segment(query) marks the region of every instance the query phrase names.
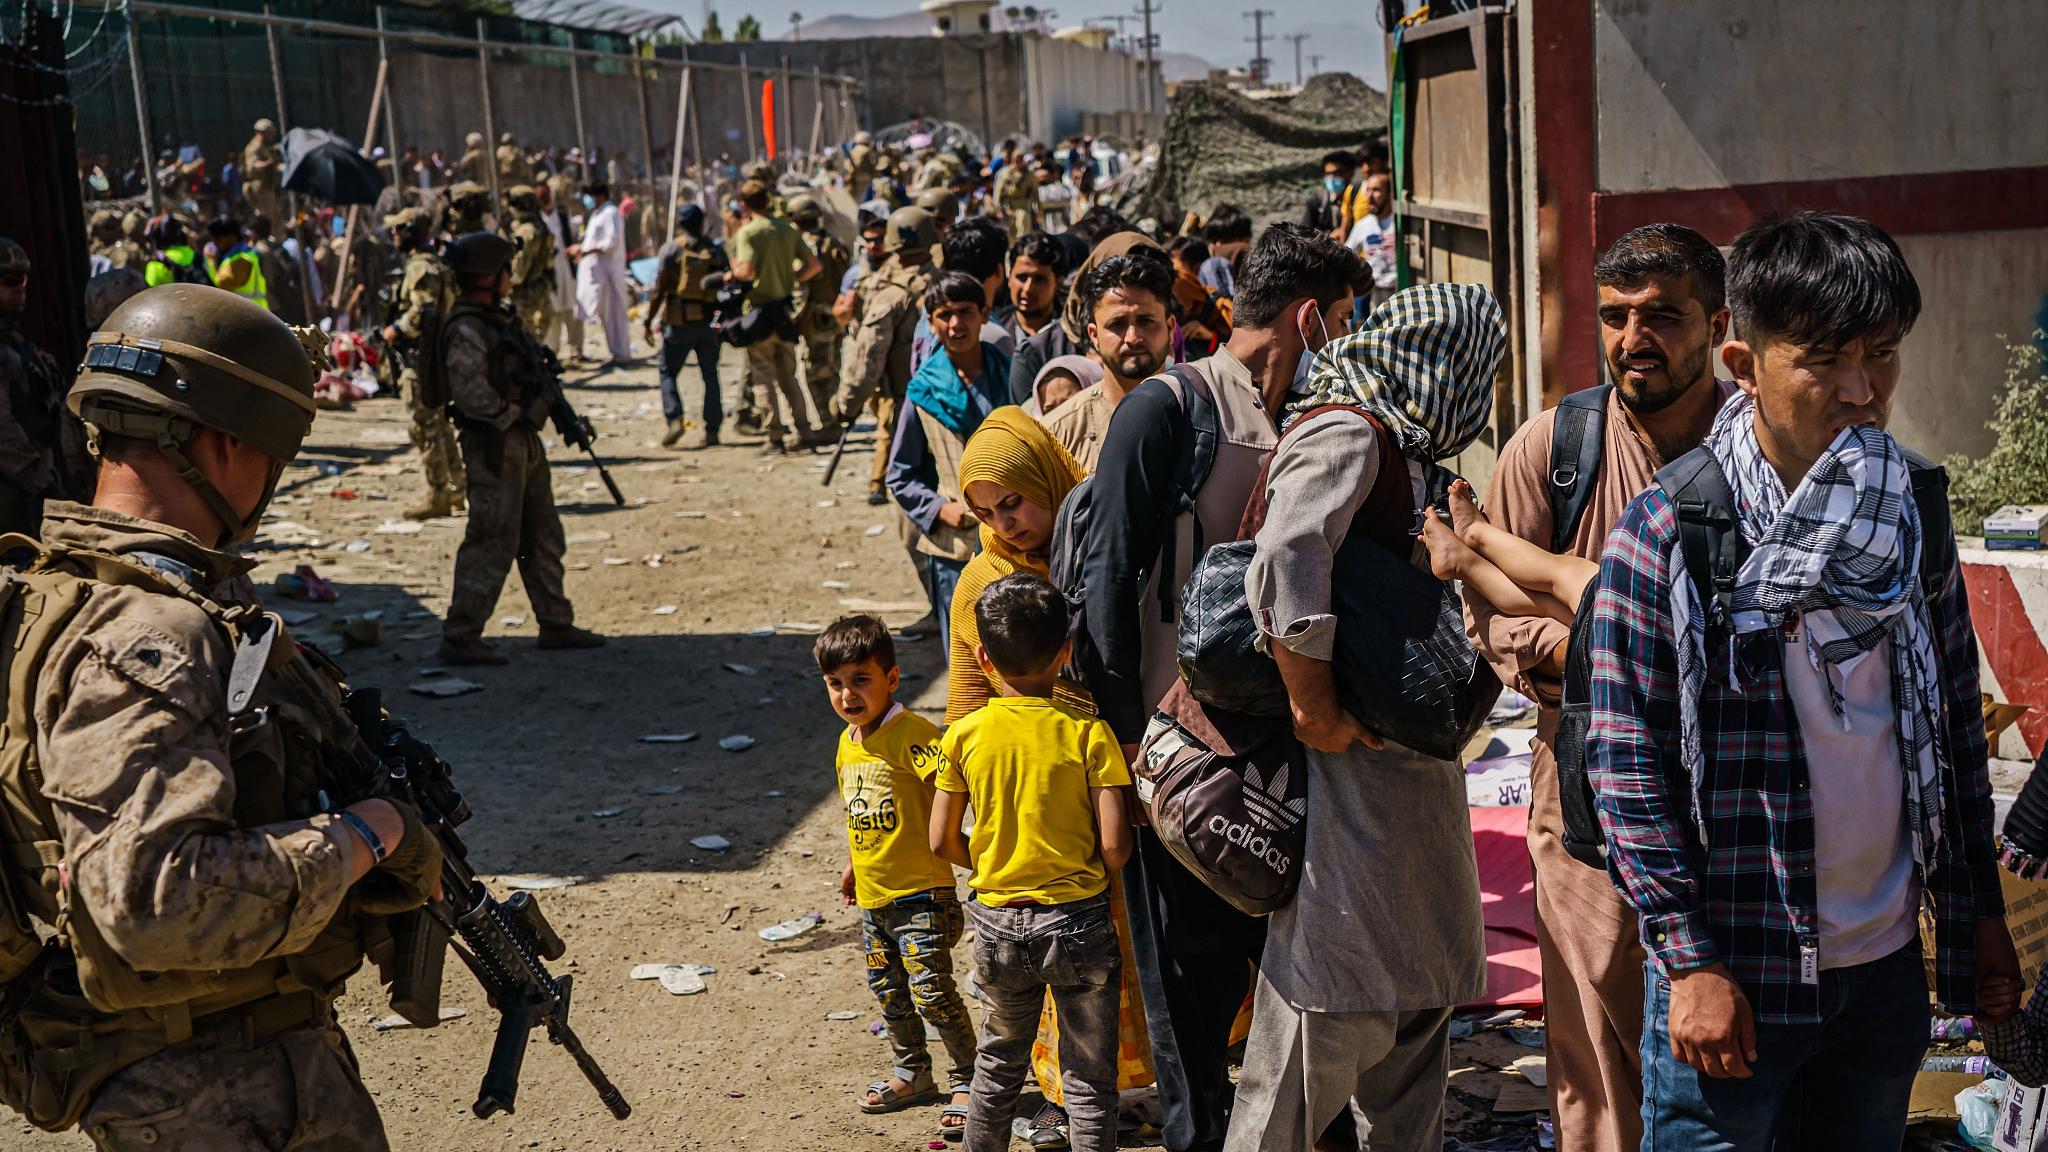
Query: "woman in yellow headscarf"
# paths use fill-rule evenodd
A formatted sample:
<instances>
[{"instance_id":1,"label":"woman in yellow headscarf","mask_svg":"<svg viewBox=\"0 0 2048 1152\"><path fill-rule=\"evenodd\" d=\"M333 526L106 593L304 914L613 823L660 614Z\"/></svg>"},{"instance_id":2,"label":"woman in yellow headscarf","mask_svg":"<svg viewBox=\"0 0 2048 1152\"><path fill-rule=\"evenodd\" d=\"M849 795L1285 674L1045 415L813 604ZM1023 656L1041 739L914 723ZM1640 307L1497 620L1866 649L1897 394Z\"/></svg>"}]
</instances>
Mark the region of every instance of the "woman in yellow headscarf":
<instances>
[{"instance_id":1,"label":"woman in yellow headscarf","mask_svg":"<svg viewBox=\"0 0 2048 1152\"><path fill-rule=\"evenodd\" d=\"M997 409L984 420L966 445L960 460L960 490L981 524L982 551L964 568L952 601L946 719L948 725L977 710L1001 689L974 657L979 636L973 608L982 591L993 582L1019 571L1048 577L1050 546L1058 507L1084 476L1084 470L1037 420L1015 406ZM1119 1000L1118 1089L1127 1090L1152 1084L1150 1047L1120 883L1110 885L1113 912L1123 956L1123 979ZM1056 1021L1049 993L1033 1051L1033 1066L1048 1107L1032 1121L1032 1147L1043 1147L1065 1128ZM1095 706L1084 690L1061 682L1055 689L1056 698L1093 712Z\"/></svg>"}]
</instances>

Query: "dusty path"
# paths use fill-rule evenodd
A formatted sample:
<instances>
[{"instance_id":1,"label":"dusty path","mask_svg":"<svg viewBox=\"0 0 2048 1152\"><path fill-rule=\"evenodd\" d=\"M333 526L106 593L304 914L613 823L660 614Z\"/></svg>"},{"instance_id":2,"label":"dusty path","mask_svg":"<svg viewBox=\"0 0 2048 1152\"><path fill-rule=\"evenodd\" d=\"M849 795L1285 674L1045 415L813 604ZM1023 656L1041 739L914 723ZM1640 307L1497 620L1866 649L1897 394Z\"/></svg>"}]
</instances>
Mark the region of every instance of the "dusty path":
<instances>
[{"instance_id":1,"label":"dusty path","mask_svg":"<svg viewBox=\"0 0 2048 1152\"><path fill-rule=\"evenodd\" d=\"M576 973L574 1024L636 1109L629 1121L613 1122L561 1052L538 1040L530 1047L515 1116L480 1122L469 1113L496 1021L466 972L450 958L447 1003L468 1013L431 1031L371 1029L387 1012L372 975L357 976L340 1012L398 1150L920 1149L935 1136L936 1110L870 1118L855 1111L855 1093L890 1067L858 948L858 917L836 895L846 849L830 766L837 727L809 661L810 637L777 625L827 623L851 597L895 606L883 616L898 628L923 620L922 593L893 526L891 512L864 504L870 437L859 435L831 489L820 486L824 455L761 460L752 440L701 453L664 450L651 366L575 379L572 397L602 433L600 444L632 505L615 509L577 458L548 438L570 542L568 588L582 622L613 638L600 652L539 653L525 595L515 574L486 633L514 657L510 667L459 671L482 690L445 700L408 693L432 665L461 521L432 522L417 532L383 531L421 491L400 404L384 399L322 416L265 529L258 583L308 562L341 590L339 603L314 607L266 595L273 608L316 614L294 631L318 639L341 617L380 612L382 642L341 656L354 681L384 688L389 706L450 759L477 815L466 831L479 872L578 877L574 885L538 895L570 951L558 970ZM930 638L901 645L907 702L937 719L943 707L942 656ZM650 961L715 965L704 994L678 998L627 973ZM37 1135L13 1119L0 1123L0 1149L86 1148L83 1137ZM788 944L764 943L757 930L816 910L823 924ZM732 842L723 854L694 849L690 839L715 834ZM718 740L741 733L757 741L747 752L721 751ZM689 744L647 744L643 735L698 733ZM728 413L738 364L727 354Z\"/></svg>"}]
</instances>

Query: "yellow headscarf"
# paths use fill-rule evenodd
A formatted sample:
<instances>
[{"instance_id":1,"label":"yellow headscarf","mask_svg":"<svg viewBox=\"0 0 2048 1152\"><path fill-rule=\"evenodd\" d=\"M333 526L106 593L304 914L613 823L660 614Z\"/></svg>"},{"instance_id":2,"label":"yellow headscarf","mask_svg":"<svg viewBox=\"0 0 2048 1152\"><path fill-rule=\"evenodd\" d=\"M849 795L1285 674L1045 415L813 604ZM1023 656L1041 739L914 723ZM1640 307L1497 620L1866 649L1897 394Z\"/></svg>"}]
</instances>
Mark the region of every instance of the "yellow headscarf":
<instances>
[{"instance_id":1,"label":"yellow headscarf","mask_svg":"<svg viewBox=\"0 0 2048 1152\"><path fill-rule=\"evenodd\" d=\"M1035 419L1016 406L1006 406L991 413L969 440L961 456L959 479L962 493L974 481L986 481L1009 489L1042 508L1056 512L1069 492L1079 483L1086 473L1069 452ZM980 532L984 552L1003 561L1010 570L1022 569L1046 576L1048 558L1041 553L1025 554L1012 547L985 523Z\"/></svg>"}]
</instances>

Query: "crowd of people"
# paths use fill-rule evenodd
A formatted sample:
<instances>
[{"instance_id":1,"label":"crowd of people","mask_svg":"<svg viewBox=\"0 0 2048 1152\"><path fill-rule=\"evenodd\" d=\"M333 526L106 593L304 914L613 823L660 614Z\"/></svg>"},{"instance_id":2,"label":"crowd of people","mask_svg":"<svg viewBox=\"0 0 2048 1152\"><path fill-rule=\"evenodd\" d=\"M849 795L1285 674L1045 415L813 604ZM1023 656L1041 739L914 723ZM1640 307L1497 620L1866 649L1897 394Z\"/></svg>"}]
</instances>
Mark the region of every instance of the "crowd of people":
<instances>
[{"instance_id":1,"label":"crowd of people","mask_svg":"<svg viewBox=\"0 0 2048 1152\"><path fill-rule=\"evenodd\" d=\"M980 1152L1009 1148L1020 1095L1034 1082L1045 1104L1024 1126L1033 1149L1115 1147L1119 1093L1155 1085L1171 1150L1438 1149L1454 1009L1485 996L1486 948L1463 772L1405 725L1379 732L1358 717L1361 612L1428 612L1393 624L1428 632L1436 609L1343 586L1363 564L1427 569L1459 590L1470 642L1503 682L1539 701L1530 827L1558 1147L1577 1150L1898 1147L1935 1000L1982 1023L1994 1057L2038 1051L1997 879L1974 636L1936 473L1885 432L1920 291L1895 242L1868 221L1818 212L1757 221L1723 252L1677 223L1629 231L1595 265L1607 381L1527 423L1502 450L1484 501L1444 467L1488 429L1508 322L1485 288L1434 282L1399 290L1384 150L1330 153L1301 218L1265 226L1226 204L1161 235L1100 204L1048 219L1051 150L1008 143L986 158L879 148L865 135L796 174L762 166L718 176L669 220L649 194L503 142L443 167L409 149L372 228L342 234L404 257L393 293L320 308L322 286L391 258L341 251L319 212L273 242L262 123L240 169L246 222L216 204L202 245L175 217L94 223L95 257L143 282L104 312L76 384L14 336L28 261L0 242L0 335L9 361L3 529L43 534L42 572L106 551L181 582L132 575L101 615L51 624L77 684L32 718L49 803L29 814L106 902L79 964L256 972L317 944L347 888L372 869L399 873L395 912L425 900L406 811L379 799L308 819L233 805L244 756L222 716L178 733L213 769L181 775L209 846L194 878L149 834L111 860L94 846L122 812L150 834L150 762L89 798L63 750L159 740L108 719L174 689L219 699L246 624L212 598L317 410L314 375L285 321L370 333L398 355L431 518L468 507L441 656L455 665L506 661L480 632L516 564L550 649L604 643L574 624L545 455L544 345L581 359L585 323L602 331L607 365L633 362L632 306L657 360L668 447L721 447L723 349L746 358L740 429L773 455L831 444L873 417L872 503L894 506L947 660L944 727L906 708L890 629L867 615L832 623L814 653L840 732L835 760L850 849L841 895L861 910L867 980L881 1004L893 1065L852 1103L868 1114L938 1106L937 1134ZM1237 593L1286 699L1277 723L1306 782L1297 891L1271 915L1250 915L1187 865L1153 821L1146 789L1158 734L1171 728L1227 763L1247 719L1193 695L1184 595L1219 542L1251 543ZM122 872L260 893L296 868L290 932L266 947L161 937L179 902L139 908ZM165 1051L146 1051L57 1114L119 1148L94 1112L175 1079ZM969 927L981 1027L970 1020L950 955ZM858 203L856 252L834 237L828 193ZM1575 802L1599 827L1593 867L1567 824ZM334 1027L315 1007L266 1043ZM279 287L295 273L317 308L295 316ZM315 1064L353 1101L361 1085L333 1060ZM694 357L703 385L694 420L680 380ZM644 293L625 270L636 253L657 259ZM502 206L474 177L497 163ZM93 1004L130 1025L141 1005Z\"/></svg>"}]
</instances>

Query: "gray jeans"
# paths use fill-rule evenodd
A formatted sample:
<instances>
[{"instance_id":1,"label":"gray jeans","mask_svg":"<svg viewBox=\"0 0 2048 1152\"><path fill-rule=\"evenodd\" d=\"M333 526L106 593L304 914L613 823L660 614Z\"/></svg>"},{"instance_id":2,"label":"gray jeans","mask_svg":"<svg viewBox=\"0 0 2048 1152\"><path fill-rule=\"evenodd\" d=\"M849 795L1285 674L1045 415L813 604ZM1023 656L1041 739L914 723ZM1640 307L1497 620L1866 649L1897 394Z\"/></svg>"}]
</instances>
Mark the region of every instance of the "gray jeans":
<instances>
[{"instance_id":1,"label":"gray jeans","mask_svg":"<svg viewBox=\"0 0 2048 1152\"><path fill-rule=\"evenodd\" d=\"M1017 1099L1029 1073L1031 1051L1047 989L1051 991L1059 1024L1059 1055L1072 1152L1109 1152L1116 1147L1118 1012L1121 960L1107 893L1066 904L991 908L973 900L967 905L975 933L973 960L985 1014L965 1138L966 1152L1004 1152L1010 1146Z\"/></svg>"}]
</instances>

